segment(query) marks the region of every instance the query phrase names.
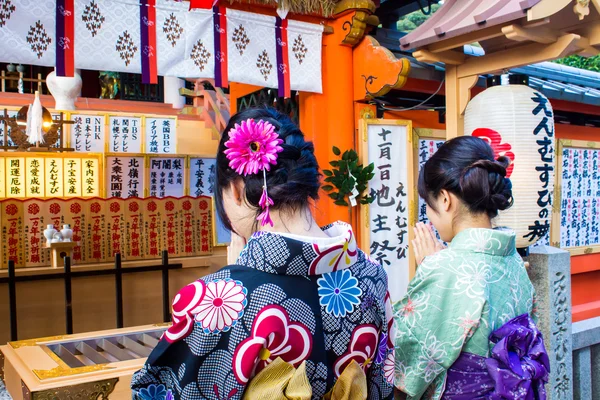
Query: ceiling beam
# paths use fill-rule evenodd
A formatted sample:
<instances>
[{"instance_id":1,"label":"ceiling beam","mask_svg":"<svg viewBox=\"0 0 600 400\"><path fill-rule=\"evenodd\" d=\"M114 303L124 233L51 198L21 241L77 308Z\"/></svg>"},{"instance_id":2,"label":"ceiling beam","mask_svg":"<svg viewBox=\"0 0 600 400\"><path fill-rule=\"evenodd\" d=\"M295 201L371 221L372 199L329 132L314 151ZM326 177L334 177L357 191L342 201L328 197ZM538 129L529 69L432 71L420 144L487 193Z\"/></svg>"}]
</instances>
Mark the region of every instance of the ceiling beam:
<instances>
[{"instance_id":1,"label":"ceiling beam","mask_svg":"<svg viewBox=\"0 0 600 400\"><path fill-rule=\"evenodd\" d=\"M555 43L560 35L558 32L546 27L537 27L529 28L516 24L512 24L502 28L502 32L508 39L521 42L526 41L530 41L538 43L549 44Z\"/></svg>"},{"instance_id":2,"label":"ceiling beam","mask_svg":"<svg viewBox=\"0 0 600 400\"><path fill-rule=\"evenodd\" d=\"M457 37L456 37L438 41L427 46L427 50L433 53L437 53L450 50L479 41L490 39L496 37L503 36L502 25L480 29Z\"/></svg>"},{"instance_id":3,"label":"ceiling beam","mask_svg":"<svg viewBox=\"0 0 600 400\"><path fill-rule=\"evenodd\" d=\"M459 65L464 63L466 58L465 54L461 52L451 50L443 52L433 53L424 49L413 52L413 57L415 57L418 61L432 63L436 62L440 62L451 65Z\"/></svg>"},{"instance_id":4,"label":"ceiling beam","mask_svg":"<svg viewBox=\"0 0 600 400\"><path fill-rule=\"evenodd\" d=\"M534 43L488 54L481 57L477 57L467 58L462 65L457 66L457 78L486 74L513 68L520 66L537 63L564 57L568 55L576 53L590 46L588 40L576 34L567 34L562 36L554 43L549 45L545 44Z\"/></svg>"},{"instance_id":5,"label":"ceiling beam","mask_svg":"<svg viewBox=\"0 0 600 400\"><path fill-rule=\"evenodd\" d=\"M600 46L600 21L594 21L588 24L584 24L582 28L578 28L576 32L582 36L588 38L590 46Z\"/></svg>"}]
</instances>

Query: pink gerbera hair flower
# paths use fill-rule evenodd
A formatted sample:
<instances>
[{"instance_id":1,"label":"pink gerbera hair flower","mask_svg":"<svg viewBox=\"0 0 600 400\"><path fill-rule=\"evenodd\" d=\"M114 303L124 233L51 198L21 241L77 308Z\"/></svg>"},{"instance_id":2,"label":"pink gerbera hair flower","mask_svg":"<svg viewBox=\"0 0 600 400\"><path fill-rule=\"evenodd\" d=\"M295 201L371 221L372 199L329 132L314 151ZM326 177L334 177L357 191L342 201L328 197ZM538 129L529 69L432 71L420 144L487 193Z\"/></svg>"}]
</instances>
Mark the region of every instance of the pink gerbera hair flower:
<instances>
[{"instance_id":1,"label":"pink gerbera hair flower","mask_svg":"<svg viewBox=\"0 0 600 400\"><path fill-rule=\"evenodd\" d=\"M258 123L252 119L242 121L240 124L235 124L234 128L229 131L229 140L224 144L227 149L224 153L230 161L229 166L239 174L244 176L255 174L262 170L264 182L263 192L259 201L259 206L263 210L260 214L257 219L263 226L268 224L273 226L274 224L270 216L270 207L274 205L273 200L268 196L266 172L270 170L271 165L276 165L278 154L284 150L280 145L284 142L279 138L274 126L269 122L260 120Z\"/></svg>"},{"instance_id":2,"label":"pink gerbera hair flower","mask_svg":"<svg viewBox=\"0 0 600 400\"><path fill-rule=\"evenodd\" d=\"M224 144L227 148L224 153L230 161L229 166L239 174L245 176L251 174L255 174L262 170L270 171L270 166L276 164L278 154L284 150L280 145L284 142L278 136L274 126L269 122L261 120L257 122L252 119L248 119L234 126L229 133L229 140Z\"/></svg>"}]
</instances>

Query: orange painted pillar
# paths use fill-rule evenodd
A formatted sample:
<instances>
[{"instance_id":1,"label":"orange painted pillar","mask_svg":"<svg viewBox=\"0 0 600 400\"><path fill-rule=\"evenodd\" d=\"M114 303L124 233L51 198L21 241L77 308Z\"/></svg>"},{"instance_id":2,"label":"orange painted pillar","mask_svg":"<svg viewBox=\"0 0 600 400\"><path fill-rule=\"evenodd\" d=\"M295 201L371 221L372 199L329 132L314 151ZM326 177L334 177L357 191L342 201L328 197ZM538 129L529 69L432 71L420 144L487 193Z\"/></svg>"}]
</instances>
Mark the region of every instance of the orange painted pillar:
<instances>
[{"instance_id":1,"label":"orange painted pillar","mask_svg":"<svg viewBox=\"0 0 600 400\"><path fill-rule=\"evenodd\" d=\"M319 94L301 92L300 97L300 127L307 139L313 141L315 148L315 153L321 169L330 169L329 162L335 158L331 147L336 146L342 151L355 148L355 125L353 103L353 76L352 47L343 45L342 41L345 34L342 26L349 16L343 16L327 23L334 28L334 34L324 35L323 42L322 65L323 93ZM321 226L339 220L350 222L347 207L335 205L325 192L321 191L320 198L315 208L315 217Z\"/></svg>"}]
</instances>

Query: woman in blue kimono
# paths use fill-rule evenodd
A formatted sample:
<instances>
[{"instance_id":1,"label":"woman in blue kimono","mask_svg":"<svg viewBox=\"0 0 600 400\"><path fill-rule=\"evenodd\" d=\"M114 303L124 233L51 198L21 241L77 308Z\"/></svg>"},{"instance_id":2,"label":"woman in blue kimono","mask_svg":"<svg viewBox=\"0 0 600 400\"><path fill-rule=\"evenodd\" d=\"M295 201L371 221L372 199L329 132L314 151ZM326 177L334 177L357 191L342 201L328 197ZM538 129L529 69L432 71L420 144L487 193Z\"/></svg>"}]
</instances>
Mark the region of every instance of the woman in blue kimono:
<instances>
[{"instance_id":1,"label":"woman in blue kimono","mask_svg":"<svg viewBox=\"0 0 600 400\"><path fill-rule=\"evenodd\" d=\"M144 367L133 376L132 385L134 396L141 399L193 399L228 400L241 399L247 386L254 376L277 360L304 371L311 387L309 398L320 399L330 391L336 381L349 365L360 366L366 375L369 399L391 399L393 395L394 358L392 341L388 334L392 321L386 274L380 266L370 260L357 247L355 235L348 224L337 222L323 228L318 227L309 209L311 202L317 199L320 186L320 174L312 143L305 141L303 134L289 118L272 109L250 109L234 115L223 133L216 159L216 207L226 226L246 243L235 263L185 286L174 298L172 312L173 323L149 357Z\"/></svg>"},{"instance_id":2,"label":"woman in blue kimono","mask_svg":"<svg viewBox=\"0 0 600 400\"><path fill-rule=\"evenodd\" d=\"M534 290L515 245L515 232L492 228L491 221L499 212L512 206L512 186L505 173L510 161L503 156L496 160L490 146L478 137L466 136L447 141L425 164L419 176L418 191L427 204L427 216L449 247L444 248L437 240L430 229L421 224L416 227L416 238L412 245L419 264L416 276L410 284L406 296L394 306L396 330L396 368L395 385L411 399L447 399L458 400L481 399L546 399L544 385L548 379L549 363L542 337L533 320L534 306Z\"/></svg>"}]
</instances>

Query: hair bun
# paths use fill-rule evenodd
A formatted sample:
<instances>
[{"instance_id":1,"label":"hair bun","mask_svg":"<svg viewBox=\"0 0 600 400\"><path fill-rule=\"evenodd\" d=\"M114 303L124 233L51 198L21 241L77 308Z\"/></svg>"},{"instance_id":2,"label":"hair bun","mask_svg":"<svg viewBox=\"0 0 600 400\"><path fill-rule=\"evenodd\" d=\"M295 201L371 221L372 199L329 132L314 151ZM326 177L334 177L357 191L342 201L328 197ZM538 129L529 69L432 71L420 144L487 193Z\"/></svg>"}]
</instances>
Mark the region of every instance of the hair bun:
<instances>
[{"instance_id":1,"label":"hair bun","mask_svg":"<svg viewBox=\"0 0 600 400\"><path fill-rule=\"evenodd\" d=\"M483 160L478 160L473 163L464 170L462 174L464 176L470 169L475 168L479 168L487 170L490 173L496 173L504 177L506 176L506 170L507 166L505 166L502 162L482 159ZM504 158L506 157L501 157Z\"/></svg>"},{"instance_id":2,"label":"hair bun","mask_svg":"<svg viewBox=\"0 0 600 400\"><path fill-rule=\"evenodd\" d=\"M507 177L507 169L510 165L510 160L503 156L494 160L494 151L488 143L480 138L468 135L454 138L444 143L425 164L419 173L418 190L420 196L435 210L435 200L444 189L460 198L471 213L485 213L491 218L497 216L499 210L504 210L512 206L512 184Z\"/></svg>"},{"instance_id":3,"label":"hair bun","mask_svg":"<svg viewBox=\"0 0 600 400\"><path fill-rule=\"evenodd\" d=\"M296 161L300 159L302 152L298 147L290 145L284 143L280 146L284 149L283 150L280 154L279 152L279 158L287 159Z\"/></svg>"},{"instance_id":4,"label":"hair bun","mask_svg":"<svg viewBox=\"0 0 600 400\"><path fill-rule=\"evenodd\" d=\"M463 170L459 183L463 198L470 206L471 210L476 211L483 211L487 213L491 216L496 216L499 211L507 209L511 206L513 201L512 194L512 184L510 179L506 178L507 168L511 161L506 157L499 157L496 161L484 159L477 160Z\"/></svg>"}]
</instances>

